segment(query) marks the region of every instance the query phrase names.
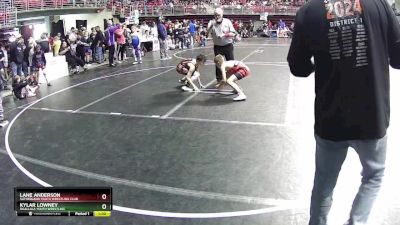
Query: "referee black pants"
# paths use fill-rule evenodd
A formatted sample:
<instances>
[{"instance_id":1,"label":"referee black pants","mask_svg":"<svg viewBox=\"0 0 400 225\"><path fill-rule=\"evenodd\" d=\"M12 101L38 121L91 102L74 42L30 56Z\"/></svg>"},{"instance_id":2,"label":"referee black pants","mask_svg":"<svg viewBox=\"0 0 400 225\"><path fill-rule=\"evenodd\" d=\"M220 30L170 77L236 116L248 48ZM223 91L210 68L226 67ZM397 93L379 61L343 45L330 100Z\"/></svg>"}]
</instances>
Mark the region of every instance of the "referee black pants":
<instances>
[{"instance_id":1,"label":"referee black pants","mask_svg":"<svg viewBox=\"0 0 400 225\"><path fill-rule=\"evenodd\" d=\"M227 61L230 60L234 60L234 51L233 44L227 44L229 45L221 46L214 45L214 52L215 56L221 54L219 55L223 55ZM222 71L217 67L216 68L216 78L218 82L222 80L223 79L222 75Z\"/></svg>"}]
</instances>

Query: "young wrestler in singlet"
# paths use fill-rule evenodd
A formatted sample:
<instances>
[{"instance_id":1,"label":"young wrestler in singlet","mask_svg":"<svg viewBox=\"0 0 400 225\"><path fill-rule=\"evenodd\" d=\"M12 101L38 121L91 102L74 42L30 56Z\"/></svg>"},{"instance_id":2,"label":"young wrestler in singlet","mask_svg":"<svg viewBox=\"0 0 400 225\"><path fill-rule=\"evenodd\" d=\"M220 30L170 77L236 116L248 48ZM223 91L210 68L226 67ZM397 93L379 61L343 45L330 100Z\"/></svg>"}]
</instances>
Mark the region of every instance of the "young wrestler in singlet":
<instances>
[{"instance_id":1,"label":"young wrestler in singlet","mask_svg":"<svg viewBox=\"0 0 400 225\"><path fill-rule=\"evenodd\" d=\"M199 88L192 82L197 79L200 88L204 88L205 87L201 84L200 77L199 69L205 64L206 60L206 56L205 56L201 54L194 59L183 60L177 65L176 70L178 73L184 75L185 77L179 80L181 81L178 82L184 83L188 82L186 83L190 86L183 85L185 86L182 86L182 90L187 91L199 91ZM189 87L192 85L193 89Z\"/></svg>"},{"instance_id":2,"label":"young wrestler in singlet","mask_svg":"<svg viewBox=\"0 0 400 225\"><path fill-rule=\"evenodd\" d=\"M224 57L221 55L217 55L214 59L214 64L221 69L223 78L223 84L219 86L220 90L226 83L229 85L238 93L238 96L233 99L235 101L241 101L246 100L246 96L243 91L238 85L236 82L250 75L250 70L243 62L234 60L229 61L225 61Z\"/></svg>"},{"instance_id":3,"label":"young wrestler in singlet","mask_svg":"<svg viewBox=\"0 0 400 225\"><path fill-rule=\"evenodd\" d=\"M136 27L133 26L131 29L132 30L131 34L132 38L132 45L133 47L132 52L134 57L134 61L133 64L141 64L142 62L142 61L141 42L139 36L140 29Z\"/></svg>"}]
</instances>

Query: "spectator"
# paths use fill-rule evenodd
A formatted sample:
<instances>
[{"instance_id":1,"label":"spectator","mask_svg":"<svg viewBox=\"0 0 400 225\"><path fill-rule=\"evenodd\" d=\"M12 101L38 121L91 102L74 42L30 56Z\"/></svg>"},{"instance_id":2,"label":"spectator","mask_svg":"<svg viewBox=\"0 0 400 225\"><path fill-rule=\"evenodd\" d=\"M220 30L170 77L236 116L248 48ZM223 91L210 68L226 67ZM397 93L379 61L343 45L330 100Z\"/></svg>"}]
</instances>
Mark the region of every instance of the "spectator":
<instances>
[{"instance_id":1,"label":"spectator","mask_svg":"<svg viewBox=\"0 0 400 225\"><path fill-rule=\"evenodd\" d=\"M189 28L187 27L185 28L184 29L184 48L187 48L188 49L192 47L191 42L191 36L189 30Z\"/></svg>"},{"instance_id":2,"label":"spectator","mask_svg":"<svg viewBox=\"0 0 400 225\"><path fill-rule=\"evenodd\" d=\"M0 127L4 127L8 125L9 121L4 118L4 112L2 102L2 98L0 95Z\"/></svg>"},{"instance_id":3,"label":"spectator","mask_svg":"<svg viewBox=\"0 0 400 225\"><path fill-rule=\"evenodd\" d=\"M125 24L124 27L124 33L123 33L125 37L125 51L123 56L124 58L125 61L127 57L127 51L131 43L131 29L129 29Z\"/></svg>"},{"instance_id":4,"label":"spectator","mask_svg":"<svg viewBox=\"0 0 400 225\"><path fill-rule=\"evenodd\" d=\"M13 91L14 95L19 99L24 99L28 97L31 97L36 96L36 92L37 86L35 87L29 85L29 81L28 78L24 79L21 79L21 77L17 75L13 78L13 85L12 83Z\"/></svg>"},{"instance_id":5,"label":"spectator","mask_svg":"<svg viewBox=\"0 0 400 225\"><path fill-rule=\"evenodd\" d=\"M147 30L147 34L148 33L150 29L146 22L147 21L143 21L141 26L140 27L141 31L141 35L144 37L146 33Z\"/></svg>"},{"instance_id":6,"label":"spectator","mask_svg":"<svg viewBox=\"0 0 400 225\"><path fill-rule=\"evenodd\" d=\"M89 44L87 44L87 41L85 37L81 35L83 34L82 33L77 35L76 46L76 56L80 58L81 58L81 60L85 62L85 64L87 63L86 56L86 48L89 47Z\"/></svg>"},{"instance_id":7,"label":"spectator","mask_svg":"<svg viewBox=\"0 0 400 225\"><path fill-rule=\"evenodd\" d=\"M142 63L142 59L141 44L139 35L140 33L140 29L136 28L137 27L132 26L132 30L131 34L132 38L132 44L133 50L132 48L132 53L134 57L134 61L133 64L135 64Z\"/></svg>"},{"instance_id":8,"label":"spectator","mask_svg":"<svg viewBox=\"0 0 400 225\"><path fill-rule=\"evenodd\" d=\"M233 22L233 27L238 33L240 29L240 27L239 20L238 22L237 20Z\"/></svg>"},{"instance_id":9,"label":"spectator","mask_svg":"<svg viewBox=\"0 0 400 225\"><path fill-rule=\"evenodd\" d=\"M77 37L77 33L76 35L77 32L75 28L73 26L69 32L68 32L66 36L66 41L67 39L68 44L72 44L71 43L76 41Z\"/></svg>"},{"instance_id":10,"label":"spectator","mask_svg":"<svg viewBox=\"0 0 400 225\"><path fill-rule=\"evenodd\" d=\"M32 61L34 52L34 48L38 45L33 38L34 37L30 37L27 42L27 46L24 50L23 70L24 75L26 76L30 76L32 72Z\"/></svg>"},{"instance_id":11,"label":"spectator","mask_svg":"<svg viewBox=\"0 0 400 225\"><path fill-rule=\"evenodd\" d=\"M118 45L117 55L117 59L121 61L122 61L126 58L124 58L126 49L126 38L125 33L124 35L125 29L123 25L122 26L118 26L120 27L115 31L116 40Z\"/></svg>"},{"instance_id":12,"label":"spectator","mask_svg":"<svg viewBox=\"0 0 400 225\"><path fill-rule=\"evenodd\" d=\"M166 24L165 22L165 27L167 31L167 35L170 36L174 35L173 34L173 30L171 21L169 20Z\"/></svg>"},{"instance_id":13,"label":"spectator","mask_svg":"<svg viewBox=\"0 0 400 225\"><path fill-rule=\"evenodd\" d=\"M150 28L150 32L151 36L155 37L153 38L158 38L158 28L157 24L153 21Z\"/></svg>"},{"instance_id":14,"label":"spectator","mask_svg":"<svg viewBox=\"0 0 400 225\"><path fill-rule=\"evenodd\" d=\"M249 29L249 36L252 37L254 36L254 25L252 21L250 21L249 27L248 31Z\"/></svg>"},{"instance_id":15,"label":"spectator","mask_svg":"<svg viewBox=\"0 0 400 225\"><path fill-rule=\"evenodd\" d=\"M50 52L50 48L51 49L48 37L46 33L43 33L40 38L41 39L37 41L37 44L40 45L43 52L46 53Z\"/></svg>"},{"instance_id":16,"label":"spectator","mask_svg":"<svg viewBox=\"0 0 400 225\"><path fill-rule=\"evenodd\" d=\"M53 55L56 56L58 56L61 45L61 41L59 37L57 36L54 37L54 42L52 47L53 51Z\"/></svg>"},{"instance_id":17,"label":"spectator","mask_svg":"<svg viewBox=\"0 0 400 225\"><path fill-rule=\"evenodd\" d=\"M15 42L11 44L10 53L10 63L13 76L20 75L18 76L22 76L23 74L22 70L23 70L24 55L24 51L26 47L24 43L24 41L22 37L19 37Z\"/></svg>"},{"instance_id":18,"label":"spectator","mask_svg":"<svg viewBox=\"0 0 400 225\"><path fill-rule=\"evenodd\" d=\"M46 61L44 53L41 49L41 45L37 45L35 48L32 60L32 65L34 73L32 76L32 77L36 84L38 84L39 80L40 74L43 74L47 84L47 86L51 86L52 85L48 82L46 74L45 75L44 70L46 66Z\"/></svg>"},{"instance_id":19,"label":"spectator","mask_svg":"<svg viewBox=\"0 0 400 225\"><path fill-rule=\"evenodd\" d=\"M166 45L167 45L169 50L175 50L175 45L173 44L171 36L167 36Z\"/></svg>"},{"instance_id":20,"label":"spectator","mask_svg":"<svg viewBox=\"0 0 400 225\"><path fill-rule=\"evenodd\" d=\"M194 46L196 35L196 25L195 21L190 21L189 25L190 39L191 45Z\"/></svg>"},{"instance_id":21,"label":"spectator","mask_svg":"<svg viewBox=\"0 0 400 225\"><path fill-rule=\"evenodd\" d=\"M179 25L178 29L176 30L178 41L178 43L179 49L183 49L184 47L185 29L184 31L184 28L181 26L183 25Z\"/></svg>"},{"instance_id":22,"label":"spectator","mask_svg":"<svg viewBox=\"0 0 400 225\"><path fill-rule=\"evenodd\" d=\"M80 67L83 67L85 71L87 68L84 62L84 61L75 55L72 49L74 49L70 46L68 46L68 44L65 40L62 44L59 55L65 55L67 63L68 63L69 67L71 67L73 73L76 74L80 72Z\"/></svg>"},{"instance_id":23,"label":"spectator","mask_svg":"<svg viewBox=\"0 0 400 225\"><path fill-rule=\"evenodd\" d=\"M84 60L86 64L90 64L92 62L93 58L93 52L91 46L91 44L92 40L91 40L88 32L83 32L84 35L82 36L81 40L82 44L84 47Z\"/></svg>"},{"instance_id":24,"label":"spectator","mask_svg":"<svg viewBox=\"0 0 400 225\"><path fill-rule=\"evenodd\" d=\"M86 27L81 27L80 31L80 35L86 39L88 39L89 35L88 31L87 31Z\"/></svg>"},{"instance_id":25,"label":"spectator","mask_svg":"<svg viewBox=\"0 0 400 225\"><path fill-rule=\"evenodd\" d=\"M8 70L9 62L8 57L8 53L7 49L5 45L1 45L3 46L0 49L0 51L2 51L4 55L4 59L3 63L4 69L4 78L8 79L9 77Z\"/></svg>"},{"instance_id":26,"label":"spectator","mask_svg":"<svg viewBox=\"0 0 400 225\"><path fill-rule=\"evenodd\" d=\"M249 34L248 30L244 27L245 28L241 29L241 37L245 38L249 38Z\"/></svg>"},{"instance_id":27,"label":"spectator","mask_svg":"<svg viewBox=\"0 0 400 225\"><path fill-rule=\"evenodd\" d=\"M207 33L206 28L203 28L200 33L200 47L205 47L206 43L206 37Z\"/></svg>"},{"instance_id":28,"label":"spectator","mask_svg":"<svg viewBox=\"0 0 400 225\"><path fill-rule=\"evenodd\" d=\"M171 14L174 14L174 5L172 1L169 2L169 7L171 11Z\"/></svg>"},{"instance_id":29,"label":"spectator","mask_svg":"<svg viewBox=\"0 0 400 225\"><path fill-rule=\"evenodd\" d=\"M353 3L355 9L346 15L327 14L328 6L336 2L329 0L322 2L318 0L311 0L297 12L293 37L288 55L288 60L291 72L297 77L307 77L315 71L315 119L314 134L316 141L316 151L315 158L316 168L311 200L309 225L325 225L332 202L333 191L340 171L350 146L357 152L362 166L362 176L361 185L354 200L347 225L366 224L384 176L387 144L387 137L386 133L389 123L390 114L389 65L400 70L400 26L390 6L386 0L363 1L357 0ZM342 42L350 40L351 45L344 48ZM351 35L345 35L344 30L349 31ZM314 57L315 65L310 58Z\"/></svg>"},{"instance_id":30,"label":"spectator","mask_svg":"<svg viewBox=\"0 0 400 225\"><path fill-rule=\"evenodd\" d=\"M163 23L164 21L163 17L159 17L161 18L158 18L157 23L158 37L160 45L160 59L163 60L171 59L171 58L168 53L168 46L166 42L167 36L167 32L165 27Z\"/></svg>"},{"instance_id":31,"label":"spectator","mask_svg":"<svg viewBox=\"0 0 400 225\"><path fill-rule=\"evenodd\" d=\"M95 61L96 57L96 48L93 44L93 42L95 38L96 34L96 30L95 27L92 27L91 29L91 33L89 34L88 43L89 45L90 43L91 54L92 52L91 59L92 57L92 62Z\"/></svg>"},{"instance_id":32,"label":"spectator","mask_svg":"<svg viewBox=\"0 0 400 225\"><path fill-rule=\"evenodd\" d=\"M7 80L5 78L5 70L6 70L4 62L5 62L6 58L4 54L5 50L4 46L0 42L0 90L9 90L9 88L7 86ZM1 119L1 113L2 113L0 108L0 121ZM1 104L0 102L0 107L2 107ZM1 98L0 100L1 102Z\"/></svg>"},{"instance_id":33,"label":"spectator","mask_svg":"<svg viewBox=\"0 0 400 225\"><path fill-rule=\"evenodd\" d=\"M99 64L102 64L104 61L103 44L105 42L105 38L103 32L101 31L99 26L97 26L95 27L96 33L96 35L92 43L93 48L95 49L96 55L96 59Z\"/></svg>"},{"instance_id":34,"label":"spectator","mask_svg":"<svg viewBox=\"0 0 400 225\"><path fill-rule=\"evenodd\" d=\"M107 47L108 45L109 57L109 65L110 67L114 67L117 65L115 64L114 63L115 45L115 32L119 27L119 25L115 26L113 26L113 24L111 20L109 20L107 21L108 27L105 32L105 36Z\"/></svg>"}]
</instances>

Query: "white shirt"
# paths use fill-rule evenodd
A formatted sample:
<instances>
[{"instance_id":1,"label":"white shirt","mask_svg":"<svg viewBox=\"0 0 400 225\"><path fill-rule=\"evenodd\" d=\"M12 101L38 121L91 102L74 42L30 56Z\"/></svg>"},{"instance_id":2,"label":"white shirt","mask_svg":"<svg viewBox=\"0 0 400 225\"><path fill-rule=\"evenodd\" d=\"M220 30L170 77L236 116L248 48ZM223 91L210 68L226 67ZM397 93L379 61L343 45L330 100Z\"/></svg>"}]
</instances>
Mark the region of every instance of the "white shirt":
<instances>
[{"instance_id":1,"label":"white shirt","mask_svg":"<svg viewBox=\"0 0 400 225\"><path fill-rule=\"evenodd\" d=\"M220 36L224 35L226 33L231 32L236 33L236 32L231 21L229 19L223 18L221 24L218 24L215 20L211 20L208 25L208 30L211 29L213 29L210 31L213 37L214 45L220 46L224 46L229 44L233 42L233 38L231 37L224 37L220 38Z\"/></svg>"},{"instance_id":2,"label":"white shirt","mask_svg":"<svg viewBox=\"0 0 400 225\"><path fill-rule=\"evenodd\" d=\"M151 33L153 37L158 38L158 32L157 25L155 25L155 26L151 28Z\"/></svg>"},{"instance_id":3,"label":"white shirt","mask_svg":"<svg viewBox=\"0 0 400 225\"><path fill-rule=\"evenodd\" d=\"M72 32L70 32L69 35L69 41L71 42L75 42L77 38L76 34Z\"/></svg>"},{"instance_id":4,"label":"white shirt","mask_svg":"<svg viewBox=\"0 0 400 225\"><path fill-rule=\"evenodd\" d=\"M147 24L145 25L141 25L140 28L143 36L145 36L145 31L147 31L145 30L150 31L150 29L148 25Z\"/></svg>"}]
</instances>

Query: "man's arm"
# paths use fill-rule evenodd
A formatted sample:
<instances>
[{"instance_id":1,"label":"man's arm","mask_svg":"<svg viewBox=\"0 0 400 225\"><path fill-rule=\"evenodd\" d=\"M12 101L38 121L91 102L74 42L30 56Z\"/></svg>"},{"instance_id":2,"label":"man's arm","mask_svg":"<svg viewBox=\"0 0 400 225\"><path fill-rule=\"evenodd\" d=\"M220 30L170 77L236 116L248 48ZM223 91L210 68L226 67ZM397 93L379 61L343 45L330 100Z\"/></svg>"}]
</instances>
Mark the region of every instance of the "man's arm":
<instances>
[{"instance_id":1,"label":"man's arm","mask_svg":"<svg viewBox=\"0 0 400 225\"><path fill-rule=\"evenodd\" d=\"M315 70L314 65L311 60L312 53L307 44L305 38L303 26L301 18L303 14L300 9L296 15L294 32L291 44L287 58L291 72L294 76L301 77L306 77L310 75Z\"/></svg>"},{"instance_id":2,"label":"man's arm","mask_svg":"<svg viewBox=\"0 0 400 225\"><path fill-rule=\"evenodd\" d=\"M70 49L70 47L66 47L65 49L59 52L59 55L65 55Z\"/></svg>"},{"instance_id":3,"label":"man's arm","mask_svg":"<svg viewBox=\"0 0 400 225\"><path fill-rule=\"evenodd\" d=\"M27 86L28 82L27 84L27 81L23 81L23 82L13 84L13 90L19 91L18 90L23 88L23 87Z\"/></svg>"},{"instance_id":4,"label":"man's arm","mask_svg":"<svg viewBox=\"0 0 400 225\"><path fill-rule=\"evenodd\" d=\"M400 26L395 15L393 11L390 7L388 2L384 0L385 4L385 7L388 19L388 39L387 37L388 42L389 62L392 67L396 69L400 69Z\"/></svg>"},{"instance_id":5,"label":"man's arm","mask_svg":"<svg viewBox=\"0 0 400 225\"><path fill-rule=\"evenodd\" d=\"M111 25L113 26L108 27L108 30L111 32L115 32L119 27L115 25L116 26Z\"/></svg>"},{"instance_id":6,"label":"man's arm","mask_svg":"<svg viewBox=\"0 0 400 225\"><path fill-rule=\"evenodd\" d=\"M228 19L229 23L228 21L229 32L224 35L226 37L233 37L237 35L238 34L234 27L233 26L232 22L229 20Z\"/></svg>"}]
</instances>

